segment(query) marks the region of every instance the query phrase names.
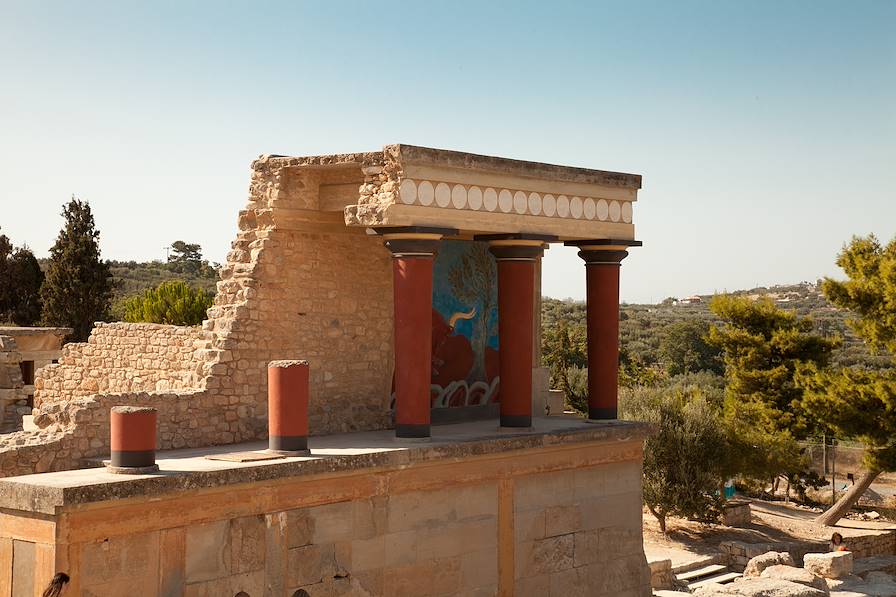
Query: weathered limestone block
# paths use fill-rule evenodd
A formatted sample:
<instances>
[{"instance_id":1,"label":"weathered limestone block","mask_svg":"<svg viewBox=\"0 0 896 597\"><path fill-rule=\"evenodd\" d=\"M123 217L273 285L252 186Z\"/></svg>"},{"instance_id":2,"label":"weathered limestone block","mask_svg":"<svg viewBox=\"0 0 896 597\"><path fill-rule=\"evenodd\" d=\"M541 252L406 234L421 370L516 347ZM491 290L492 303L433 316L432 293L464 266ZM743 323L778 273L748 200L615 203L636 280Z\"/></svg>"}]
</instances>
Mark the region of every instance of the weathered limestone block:
<instances>
[{"instance_id":1,"label":"weathered limestone block","mask_svg":"<svg viewBox=\"0 0 896 597\"><path fill-rule=\"evenodd\" d=\"M724 585L712 584L701 587L693 593L700 597L712 597L733 595L743 597L827 597L828 591L785 580L765 578L751 578L745 580Z\"/></svg>"},{"instance_id":2,"label":"weathered limestone block","mask_svg":"<svg viewBox=\"0 0 896 597\"><path fill-rule=\"evenodd\" d=\"M750 559L744 570L743 576L746 578L759 577L764 570L769 567L774 565L795 566L793 559L788 552L768 552Z\"/></svg>"},{"instance_id":3,"label":"weathered limestone block","mask_svg":"<svg viewBox=\"0 0 896 597\"><path fill-rule=\"evenodd\" d=\"M824 579L814 574L810 570L783 565L772 565L763 570L760 576L762 578L768 578L791 581L825 591L828 589L827 584Z\"/></svg>"},{"instance_id":4,"label":"weathered limestone block","mask_svg":"<svg viewBox=\"0 0 896 597\"><path fill-rule=\"evenodd\" d=\"M816 574L825 578L839 578L852 573L853 567L853 553L845 551L837 551L839 552L819 553L813 553L804 555L804 568Z\"/></svg>"}]
</instances>

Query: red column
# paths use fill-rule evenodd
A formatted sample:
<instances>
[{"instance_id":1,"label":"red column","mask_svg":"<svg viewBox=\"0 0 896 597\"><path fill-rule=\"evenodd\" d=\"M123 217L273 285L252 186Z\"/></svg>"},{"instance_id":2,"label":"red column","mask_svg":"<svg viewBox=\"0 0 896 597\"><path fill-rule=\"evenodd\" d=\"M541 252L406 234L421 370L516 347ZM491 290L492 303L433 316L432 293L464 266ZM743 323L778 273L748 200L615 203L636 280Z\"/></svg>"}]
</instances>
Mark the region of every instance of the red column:
<instances>
[{"instance_id":1,"label":"red column","mask_svg":"<svg viewBox=\"0 0 896 597\"><path fill-rule=\"evenodd\" d=\"M309 366L307 361L297 360L271 361L268 366L268 407L269 429L269 449L276 452L301 453L307 452L309 384Z\"/></svg>"},{"instance_id":2,"label":"red column","mask_svg":"<svg viewBox=\"0 0 896 597\"><path fill-rule=\"evenodd\" d=\"M431 235L426 238L410 238L388 239L385 244L393 254L394 333L396 415L396 438L430 438L430 398L432 339L432 284L433 262L438 243Z\"/></svg>"},{"instance_id":3,"label":"red column","mask_svg":"<svg viewBox=\"0 0 896 597\"><path fill-rule=\"evenodd\" d=\"M129 472L136 473L157 470L155 459L157 427L157 409L147 407L117 406L111 409L110 418L110 436L111 458L110 464L112 472Z\"/></svg>"},{"instance_id":4,"label":"red column","mask_svg":"<svg viewBox=\"0 0 896 597\"><path fill-rule=\"evenodd\" d=\"M611 420L617 418L618 395L619 328L619 285L620 263L629 253L619 247L600 248L583 246L578 255L586 262L587 304L587 338L589 409L588 418L592 420Z\"/></svg>"},{"instance_id":5,"label":"red column","mask_svg":"<svg viewBox=\"0 0 896 597\"><path fill-rule=\"evenodd\" d=\"M535 314L534 288L537 258L543 253L543 244L536 241L522 244L511 244L507 242L495 242L490 249L497 261L498 279L499 355L500 394L500 427L527 428L532 426L532 380Z\"/></svg>"}]
</instances>

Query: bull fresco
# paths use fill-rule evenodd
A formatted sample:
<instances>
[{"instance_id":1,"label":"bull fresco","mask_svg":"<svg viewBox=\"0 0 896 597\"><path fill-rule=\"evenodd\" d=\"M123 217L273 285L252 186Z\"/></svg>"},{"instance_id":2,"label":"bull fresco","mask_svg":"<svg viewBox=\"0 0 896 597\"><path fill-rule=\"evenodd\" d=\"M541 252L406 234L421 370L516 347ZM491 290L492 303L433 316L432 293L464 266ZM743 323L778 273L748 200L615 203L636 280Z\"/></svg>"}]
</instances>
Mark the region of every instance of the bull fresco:
<instances>
[{"instance_id":1,"label":"bull fresco","mask_svg":"<svg viewBox=\"0 0 896 597\"><path fill-rule=\"evenodd\" d=\"M449 241L443 241L434 262L433 279L431 403L433 408L485 405L498 400L499 387L497 283L497 266L485 242ZM391 402L392 409L395 401L394 375Z\"/></svg>"},{"instance_id":2,"label":"bull fresco","mask_svg":"<svg viewBox=\"0 0 896 597\"><path fill-rule=\"evenodd\" d=\"M433 315L431 399L433 408L482 405L498 400L498 327L497 304L497 271L495 261L489 252L487 242L449 241L442 242L434 264L433 287Z\"/></svg>"}]
</instances>

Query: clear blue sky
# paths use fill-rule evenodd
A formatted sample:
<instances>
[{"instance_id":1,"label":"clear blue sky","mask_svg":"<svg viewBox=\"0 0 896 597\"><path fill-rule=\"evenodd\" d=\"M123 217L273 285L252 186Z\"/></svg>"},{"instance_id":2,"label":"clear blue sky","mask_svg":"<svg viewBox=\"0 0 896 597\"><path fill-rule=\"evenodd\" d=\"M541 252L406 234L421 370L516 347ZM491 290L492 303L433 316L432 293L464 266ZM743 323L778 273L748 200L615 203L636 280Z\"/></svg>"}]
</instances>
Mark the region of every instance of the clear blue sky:
<instances>
[{"instance_id":1,"label":"clear blue sky","mask_svg":"<svg viewBox=\"0 0 896 597\"><path fill-rule=\"evenodd\" d=\"M832 261L850 235L874 233L888 241L896 231L896 2L536 2L528 3L254 2L0 2L0 227L17 244L26 243L42 257L61 226L60 207L73 193L91 202L100 231L104 258L145 260L164 257L164 246L177 239L200 243L209 259L222 261L236 232L236 214L246 200L250 161L260 153L309 154L374 149L397 142L643 174L645 184L635 211L637 234L645 243L623 263L622 298L630 302L804 280L838 272ZM584 269L573 250L555 247L546 256L543 291L553 297L584 297Z\"/></svg>"}]
</instances>

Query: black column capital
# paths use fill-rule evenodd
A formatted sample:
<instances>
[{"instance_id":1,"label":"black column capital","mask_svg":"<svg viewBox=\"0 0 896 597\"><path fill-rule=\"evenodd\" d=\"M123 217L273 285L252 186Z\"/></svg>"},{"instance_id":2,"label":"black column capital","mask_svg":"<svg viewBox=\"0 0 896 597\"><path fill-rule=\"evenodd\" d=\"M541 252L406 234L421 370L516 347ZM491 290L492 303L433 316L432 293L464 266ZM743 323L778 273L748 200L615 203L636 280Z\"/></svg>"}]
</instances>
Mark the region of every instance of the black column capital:
<instances>
[{"instance_id":1,"label":"black column capital","mask_svg":"<svg viewBox=\"0 0 896 597\"><path fill-rule=\"evenodd\" d=\"M489 247L489 251L499 261L509 260L516 261L534 261L543 255L545 246L544 244L535 245L529 244L502 244L500 245L493 245Z\"/></svg>"},{"instance_id":2,"label":"black column capital","mask_svg":"<svg viewBox=\"0 0 896 597\"><path fill-rule=\"evenodd\" d=\"M427 258L434 257L438 251L440 240L431 238L393 238L384 241L384 245L392 254L393 258Z\"/></svg>"}]
</instances>

